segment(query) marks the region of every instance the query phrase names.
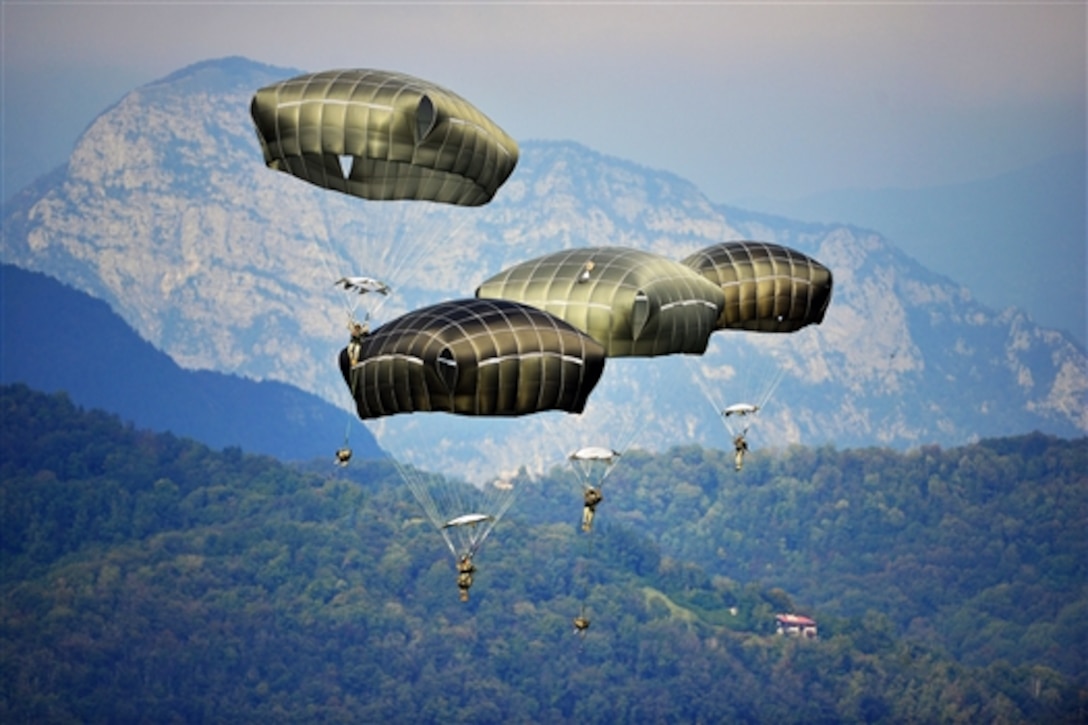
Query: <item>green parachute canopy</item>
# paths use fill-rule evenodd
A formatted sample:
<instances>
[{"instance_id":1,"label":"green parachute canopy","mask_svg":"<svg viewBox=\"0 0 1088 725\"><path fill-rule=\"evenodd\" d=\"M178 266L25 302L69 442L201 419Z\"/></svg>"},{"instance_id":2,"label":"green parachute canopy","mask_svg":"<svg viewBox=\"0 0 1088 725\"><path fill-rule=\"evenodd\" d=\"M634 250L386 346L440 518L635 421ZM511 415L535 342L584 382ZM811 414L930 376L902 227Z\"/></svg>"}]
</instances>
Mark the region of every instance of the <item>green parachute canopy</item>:
<instances>
[{"instance_id":1,"label":"green parachute canopy","mask_svg":"<svg viewBox=\"0 0 1088 725\"><path fill-rule=\"evenodd\" d=\"M831 271L819 262L798 251L776 244L752 241L737 241L713 245L688 256L680 262L720 287L725 299L725 304L717 324L719 329L735 329L765 332L794 332L808 325L821 323L831 299L833 281Z\"/></svg>"},{"instance_id":2,"label":"green parachute canopy","mask_svg":"<svg viewBox=\"0 0 1088 725\"><path fill-rule=\"evenodd\" d=\"M517 143L472 104L445 88L405 74L375 70L359 69L327 71L299 76L258 89L251 102L251 113L267 165L322 187L373 200L415 199L469 206L486 204L510 175L519 159Z\"/></svg>"},{"instance_id":3,"label":"green parachute canopy","mask_svg":"<svg viewBox=\"0 0 1088 725\"><path fill-rule=\"evenodd\" d=\"M605 355L602 346L576 328L541 310L506 300L463 299L445 302L408 313L380 327L362 340L358 361L352 366L347 347L340 354L340 368L362 419L422 411L435 411L474 416L515 416L550 410L580 413L604 369Z\"/></svg>"},{"instance_id":4,"label":"green parachute canopy","mask_svg":"<svg viewBox=\"0 0 1088 725\"><path fill-rule=\"evenodd\" d=\"M515 265L483 282L476 291L476 297L515 300L547 311L582 330L603 345L608 356L654 356L678 353L702 354L725 304L720 288L691 269L675 261L641 250L617 247L584 247L550 254Z\"/></svg>"}]
</instances>

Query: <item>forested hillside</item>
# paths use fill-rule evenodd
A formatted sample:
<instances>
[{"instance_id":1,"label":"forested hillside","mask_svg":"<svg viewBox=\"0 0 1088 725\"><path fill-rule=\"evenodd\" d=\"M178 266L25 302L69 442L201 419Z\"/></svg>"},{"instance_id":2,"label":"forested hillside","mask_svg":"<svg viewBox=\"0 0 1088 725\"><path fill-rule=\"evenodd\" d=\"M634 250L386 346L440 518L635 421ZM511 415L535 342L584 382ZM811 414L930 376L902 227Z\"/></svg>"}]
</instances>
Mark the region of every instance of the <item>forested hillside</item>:
<instances>
[{"instance_id":1,"label":"forested hillside","mask_svg":"<svg viewBox=\"0 0 1088 725\"><path fill-rule=\"evenodd\" d=\"M607 482L601 516L636 529L655 540L666 553L733 580L783 587L807 605L838 616L859 616L878 611L899 633L946 648L961 661L982 665L1000 658L1020 664L1046 664L1088 683L1088 451L1088 442L1033 434L947 449L929 445L905 454L885 449L838 450L828 447L754 452L741 474L733 471L731 454L694 447L678 448L658 457L637 453L626 456ZM540 492L561 490L570 476L557 470ZM548 510L547 506L525 505L523 511Z\"/></svg>"},{"instance_id":2,"label":"forested hillside","mask_svg":"<svg viewBox=\"0 0 1088 725\"><path fill-rule=\"evenodd\" d=\"M17 385L0 389L0 719L4 722L461 722L654 721L731 722L1083 722L1088 707L1077 631L1054 652L957 658L934 637L901 627L896 610L914 597L906 580L884 601L868 578L913 550L920 557L945 524L947 546L960 546L980 524L940 496L1007 513L997 530L1018 546L1027 584L1050 593L1035 626L1047 630L1073 623L1048 617L1058 599L1084 614L1083 534L1067 530L1067 521L1083 521L1083 480L1060 471L1083 462L1083 443L1032 437L902 455L878 451L795 450L754 456L739 479L718 452L684 449L660 456L628 455L607 483L591 548L576 527L581 499L571 480L514 481L526 489L479 556L471 601L458 603L452 559L403 487L391 462L294 468L232 448L218 453L192 441L138 431L109 415L77 409L62 395L46 396ZM866 519L866 494L906 520L918 515L902 492L919 467L928 470L930 514L913 530ZM827 549L820 571L794 578L806 541L780 541L791 516L818 515ZM986 551L958 550L959 593L986 591L994 556ZM940 467L961 458L983 461L1005 461L991 490L975 494L973 480ZM820 621L818 641L774 635L774 614L796 609ZM1064 504L1049 510L1046 495L1002 504L1031 479L1004 482L1009 471L1035 477L1042 492L1072 479ZM1019 621L1017 609L992 607L985 627L994 636ZM571 621L585 607L593 623L584 639L573 635ZM953 607L954 594L942 592L939 606ZM964 601L965 617L980 607ZM867 478L879 468L889 480ZM714 515L731 504L734 516Z\"/></svg>"}]
</instances>

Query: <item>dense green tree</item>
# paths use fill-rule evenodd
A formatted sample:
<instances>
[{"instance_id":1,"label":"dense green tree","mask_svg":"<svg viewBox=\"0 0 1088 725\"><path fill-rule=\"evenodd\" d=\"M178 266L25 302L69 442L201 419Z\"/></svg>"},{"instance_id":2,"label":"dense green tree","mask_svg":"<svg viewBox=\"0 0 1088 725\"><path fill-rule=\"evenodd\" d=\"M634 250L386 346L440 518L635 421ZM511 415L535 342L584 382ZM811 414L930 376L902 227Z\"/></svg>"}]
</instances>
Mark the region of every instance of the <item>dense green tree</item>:
<instances>
[{"instance_id":1,"label":"dense green tree","mask_svg":"<svg viewBox=\"0 0 1088 725\"><path fill-rule=\"evenodd\" d=\"M1086 710L1085 633L1085 443L1033 435L950 449L836 451L830 448L759 452L738 478L724 452L685 447L658 456L632 451L614 473L591 540L577 529L580 501L559 470L525 484L518 508L499 526L480 555L470 603L457 602L453 562L387 462L292 466L235 450L216 452L186 440L138 431L105 414L78 410L65 398L14 387L0 389L0 722L430 722L679 721L704 722L1081 722ZM773 614L795 607L820 619L820 640L775 636ZM584 610L593 620L584 638L574 636L572 619Z\"/></svg>"}]
</instances>

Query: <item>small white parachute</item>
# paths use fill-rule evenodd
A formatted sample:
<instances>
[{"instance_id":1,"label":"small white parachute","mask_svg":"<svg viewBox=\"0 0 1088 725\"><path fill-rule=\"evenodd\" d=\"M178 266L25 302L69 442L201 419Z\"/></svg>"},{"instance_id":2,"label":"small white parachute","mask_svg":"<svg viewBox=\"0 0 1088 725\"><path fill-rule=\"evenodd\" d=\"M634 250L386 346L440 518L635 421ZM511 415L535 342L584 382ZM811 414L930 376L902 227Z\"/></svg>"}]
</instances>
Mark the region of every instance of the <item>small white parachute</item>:
<instances>
[{"instance_id":1,"label":"small white parachute","mask_svg":"<svg viewBox=\"0 0 1088 725\"><path fill-rule=\"evenodd\" d=\"M583 491L591 488L599 489L621 456L620 452L608 447L587 446L571 453L568 458L581 480Z\"/></svg>"},{"instance_id":2,"label":"small white parachute","mask_svg":"<svg viewBox=\"0 0 1088 725\"><path fill-rule=\"evenodd\" d=\"M477 513L469 513L454 518L446 522L442 528L446 528L464 526L474 526L480 523L488 521L493 521L495 517L489 514Z\"/></svg>"},{"instance_id":3,"label":"small white parachute","mask_svg":"<svg viewBox=\"0 0 1088 725\"><path fill-rule=\"evenodd\" d=\"M750 414L754 414L759 411L760 406L749 403L736 403L726 407L722 411L723 416L728 417L733 415L742 416L742 417Z\"/></svg>"},{"instance_id":4,"label":"small white parachute","mask_svg":"<svg viewBox=\"0 0 1088 725\"><path fill-rule=\"evenodd\" d=\"M747 435L749 429L762 407L762 403L756 404L742 402L729 405L720 411L728 431L735 441L738 436L742 438Z\"/></svg>"},{"instance_id":5,"label":"small white parachute","mask_svg":"<svg viewBox=\"0 0 1088 725\"><path fill-rule=\"evenodd\" d=\"M569 458L573 461L598 461L608 463L613 463L621 454L613 449L605 447L590 446L584 447L570 454Z\"/></svg>"},{"instance_id":6,"label":"small white parachute","mask_svg":"<svg viewBox=\"0 0 1088 725\"><path fill-rule=\"evenodd\" d=\"M333 284L343 287L344 290L356 292L361 295L374 292L384 295L389 295L391 288L387 284L371 277L359 276L344 276Z\"/></svg>"}]
</instances>

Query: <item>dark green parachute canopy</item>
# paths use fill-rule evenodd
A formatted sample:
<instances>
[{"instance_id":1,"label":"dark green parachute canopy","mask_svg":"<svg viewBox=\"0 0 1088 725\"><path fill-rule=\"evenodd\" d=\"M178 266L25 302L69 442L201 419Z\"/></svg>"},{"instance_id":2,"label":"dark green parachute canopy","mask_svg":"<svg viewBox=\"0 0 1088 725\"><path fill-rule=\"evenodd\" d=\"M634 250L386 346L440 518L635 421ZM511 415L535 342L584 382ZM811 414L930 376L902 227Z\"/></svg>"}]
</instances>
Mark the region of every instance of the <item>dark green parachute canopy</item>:
<instances>
[{"instance_id":1,"label":"dark green parachute canopy","mask_svg":"<svg viewBox=\"0 0 1088 725\"><path fill-rule=\"evenodd\" d=\"M718 287L678 262L641 250L617 247L585 247L554 253L515 265L483 282L476 291L476 297L509 299L529 304L551 313L584 331L603 345L608 356L653 356L680 353L702 354L724 305L723 295Z\"/></svg>"},{"instance_id":2,"label":"dark green parachute canopy","mask_svg":"<svg viewBox=\"0 0 1088 725\"><path fill-rule=\"evenodd\" d=\"M363 339L358 363L352 367L347 347L339 354L342 374L356 402L360 419L422 411L437 411L476 416L515 416L550 410L580 413L605 367L604 349L592 339L556 317L529 306L502 300L467 299L450 301L413 311L386 324Z\"/></svg>"},{"instance_id":3,"label":"dark green parachute canopy","mask_svg":"<svg viewBox=\"0 0 1088 725\"><path fill-rule=\"evenodd\" d=\"M695 270L720 287L725 297L725 304L717 328L769 332L793 332L808 325L822 322L832 295L832 272L819 262L798 251L776 244L752 241L735 241L710 246L683 259L681 263Z\"/></svg>"},{"instance_id":4,"label":"dark green parachute canopy","mask_svg":"<svg viewBox=\"0 0 1088 725\"><path fill-rule=\"evenodd\" d=\"M405 74L375 70L358 69L329 71L299 76L258 89L250 106L266 165L323 187L374 200L415 199L470 206L486 204L510 175L519 159L517 143L469 102L447 89Z\"/></svg>"}]
</instances>

